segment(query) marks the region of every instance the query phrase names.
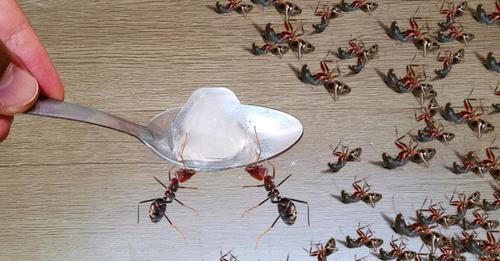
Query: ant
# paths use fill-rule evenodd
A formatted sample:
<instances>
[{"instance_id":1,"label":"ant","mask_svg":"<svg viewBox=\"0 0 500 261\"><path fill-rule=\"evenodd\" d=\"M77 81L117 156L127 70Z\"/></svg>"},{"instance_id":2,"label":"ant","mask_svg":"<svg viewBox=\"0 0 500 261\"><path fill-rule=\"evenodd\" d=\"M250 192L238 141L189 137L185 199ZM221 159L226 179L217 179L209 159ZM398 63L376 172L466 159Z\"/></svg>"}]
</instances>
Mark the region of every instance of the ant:
<instances>
[{"instance_id":1,"label":"ant","mask_svg":"<svg viewBox=\"0 0 500 261\"><path fill-rule=\"evenodd\" d=\"M454 40L465 43L466 46L468 46L468 42L472 41L475 37L474 34L466 33L463 32L463 26L461 25L457 27L452 24L450 24L447 29L448 31L447 35L444 31L439 31L438 33L437 40L442 43L449 42L453 41Z\"/></svg>"},{"instance_id":2,"label":"ant","mask_svg":"<svg viewBox=\"0 0 500 261\"><path fill-rule=\"evenodd\" d=\"M391 26L389 30L388 34L392 39L397 40L403 42L413 41L417 48L423 49L423 53L424 57L427 56L428 51L433 51L439 49L439 44L428 37L426 35L420 28L416 20L418 18L414 17L409 19L410 28L403 32L402 33L396 21L392 22Z\"/></svg>"},{"instance_id":3,"label":"ant","mask_svg":"<svg viewBox=\"0 0 500 261\"><path fill-rule=\"evenodd\" d=\"M371 2L367 2L364 0L355 0L351 3L349 4L344 1L346 0L342 0L342 1L339 5L340 9L345 12L349 12L354 11L361 10L369 14L370 16L378 7L378 3Z\"/></svg>"},{"instance_id":4,"label":"ant","mask_svg":"<svg viewBox=\"0 0 500 261\"><path fill-rule=\"evenodd\" d=\"M383 243L383 239L373 237L373 233L369 227L367 226L363 226L365 227L358 228L356 231L358 238L354 240L354 239L349 236L346 237L346 247L351 248L357 248L363 246L367 246L367 247L375 250L376 248L380 247ZM362 230L367 227L367 233Z\"/></svg>"},{"instance_id":5,"label":"ant","mask_svg":"<svg viewBox=\"0 0 500 261\"><path fill-rule=\"evenodd\" d=\"M456 162L453 163L453 172L457 174L461 174L466 173L471 170L476 173L482 177L483 177L483 173L484 169L481 163L481 161L474 151L470 151L462 157L462 165L460 165Z\"/></svg>"},{"instance_id":6,"label":"ant","mask_svg":"<svg viewBox=\"0 0 500 261\"><path fill-rule=\"evenodd\" d=\"M403 135L395 141L395 145L397 146L400 151L396 157L396 158L391 157L389 154L384 152L382 155L383 165L385 168L392 169L403 166L410 160L418 164L423 163L426 167L430 166L428 162L435 156L436 150L432 148L421 149L417 149L419 143L416 139L412 137L408 145L400 141L407 135Z\"/></svg>"},{"instance_id":7,"label":"ant","mask_svg":"<svg viewBox=\"0 0 500 261\"><path fill-rule=\"evenodd\" d=\"M475 99L466 99L465 98L464 103L465 110L458 113L458 116L464 120L468 124L471 129L477 133L477 137L479 138L483 135L482 134L490 132L494 130L494 126L490 123L478 117L484 113L478 113L471 104L470 101ZM481 105L481 110L483 110L482 106Z\"/></svg>"},{"instance_id":8,"label":"ant","mask_svg":"<svg viewBox=\"0 0 500 261\"><path fill-rule=\"evenodd\" d=\"M413 259L417 257L417 253L413 251L405 250L406 248L406 244L401 240L399 245L396 244L396 240L397 241L401 239L395 239L390 242L391 250L390 252L386 252L383 248L380 249L379 254L380 259L385 260L390 260L394 259L401 260L409 260Z\"/></svg>"},{"instance_id":9,"label":"ant","mask_svg":"<svg viewBox=\"0 0 500 261\"><path fill-rule=\"evenodd\" d=\"M277 11L281 14L287 16L294 16L298 15L302 13L302 9L297 5L293 3L283 0L274 0L273 3L274 4Z\"/></svg>"},{"instance_id":10,"label":"ant","mask_svg":"<svg viewBox=\"0 0 500 261\"><path fill-rule=\"evenodd\" d=\"M261 55L269 53L269 52L275 55L277 55L281 57L288 52L289 48L288 46L278 44L271 42L266 41L264 45L262 46L257 46L254 42L252 45L252 53L255 55Z\"/></svg>"},{"instance_id":11,"label":"ant","mask_svg":"<svg viewBox=\"0 0 500 261\"><path fill-rule=\"evenodd\" d=\"M484 65L488 70L496 72L500 72L500 63L498 62L497 61L493 52L489 52L486 59L484 63Z\"/></svg>"},{"instance_id":12,"label":"ant","mask_svg":"<svg viewBox=\"0 0 500 261\"><path fill-rule=\"evenodd\" d=\"M500 209L500 192L496 191L493 195L494 198L493 201L489 201L485 199L483 199L482 208L486 211L492 211Z\"/></svg>"},{"instance_id":13,"label":"ant","mask_svg":"<svg viewBox=\"0 0 500 261\"><path fill-rule=\"evenodd\" d=\"M464 61L464 56L465 52L463 48L462 48L457 51L457 52L453 53L449 51L448 50L444 56L439 56L438 54L438 61L442 62L444 68L440 69L436 69L435 72L437 74L438 78L445 78L451 70L453 65L455 65Z\"/></svg>"},{"instance_id":14,"label":"ant","mask_svg":"<svg viewBox=\"0 0 500 261\"><path fill-rule=\"evenodd\" d=\"M325 89L330 93L333 98L333 100L337 100L341 95L346 95L350 93L351 91L351 87L344 83L337 80L333 80L331 79L325 83L324 84Z\"/></svg>"},{"instance_id":15,"label":"ant","mask_svg":"<svg viewBox=\"0 0 500 261\"><path fill-rule=\"evenodd\" d=\"M440 107L437 102L435 98L432 98L429 103L427 107L421 107L421 112L418 116L415 111L415 117L416 121L425 121L423 122L433 121L433 118L434 116L438 111Z\"/></svg>"},{"instance_id":16,"label":"ant","mask_svg":"<svg viewBox=\"0 0 500 261\"><path fill-rule=\"evenodd\" d=\"M494 153L493 150L498 149L498 147L490 147L486 149L486 151L487 159L483 160L481 163L484 168L484 169L489 170L493 177L497 177L500 170L500 157L497 158Z\"/></svg>"},{"instance_id":17,"label":"ant","mask_svg":"<svg viewBox=\"0 0 500 261\"><path fill-rule=\"evenodd\" d=\"M433 224L437 222L444 217L444 210L441 205L439 209L435 207L439 204L431 204L428 208L424 209L423 208L427 200L428 199L425 199L422 205L421 209L420 209L416 211L416 215L418 223L428 225ZM426 212L430 212L430 216L425 216L423 213Z\"/></svg>"},{"instance_id":18,"label":"ant","mask_svg":"<svg viewBox=\"0 0 500 261\"><path fill-rule=\"evenodd\" d=\"M351 194L350 194L344 190L341 190L341 194L340 201L346 204L353 203L357 202L361 200L366 203L370 205L372 208L376 206L374 205L379 202L382 198L382 194L370 192L370 185L366 182L366 178L359 180L355 180L352 185L355 191ZM364 184L362 187L358 184L364 180Z\"/></svg>"},{"instance_id":19,"label":"ant","mask_svg":"<svg viewBox=\"0 0 500 261\"><path fill-rule=\"evenodd\" d=\"M288 16L285 16L285 20L284 24L285 28L285 31L283 31L277 35L281 41L287 42L289 46L293 51L297 53L297 57L300 59L303 55L314 51L315 47L310 43L300 38L300 37L304 35L304 30L303 25L294 29L293 25L292 25Z\"/></svg>"},{"instance_id":20,"label":"ant","mask_svg":"<svg viewBox=\"0 0 500 261\"><path fill-rule=\"evenodd\" d=\"M498 227L500 223L498 220L488 220L488 215L485 213L481 214L479 213L479 209L476 209L473 213L474 219L470 222L465 218L463 218L462 223L461 225L464 230L474 230L480 227L488 231L488 230L492 230Z\"/></svg>"},{"instance_id":21,"label":"ant","mask_svg":"<svg viewBox=\"0 0 500 261\"><path fill-rule=\"evenodd\" d=\"M480 196L480 192L476 191L468 197L467 197L463 194L457 194L461 196L459 200L453 200L456 193L454 192L449 202L450 205L456 207L456 216L460 219L464 218L468 209L471 209L477 206L481 206Z\"/></svg>"},{"instance_id":22,"label":"ant","mask_svg":"<svg viewBox=\"0 0 500 261\"><path fill-rule=\"evenodd\" d=\"M465 257L461 255L460 251L451 247L447 246L445 246L439 248L442 254L437 257L435 256L431 253L429 255L429 260L445 261L449 260L460 261L465 261L466 259Z\"/></svg>"},{"instance_id":23,"label":"ant","mask_svg":"<svg viewBox=\"0 0 500 261\"><path fill-rule=\"evenodd\" d=\"M478 5L475 12L474 17L477 20L481 23L487 24L489 25L493 24L498 23L500 22L500 0L497 0L495 6L496 4L496 11L488 15L481 4Z\"/></svg>"},{"instance_id":24,"label":"ant","mask_svg":"<svg viewBox=\"0 0 500 261\"><path fill-rule=\"evenodd\" d=\"M149 209L149 216L152 222L157 223L164 217L175 230L185 239L184 233L170 220L166 214L167 205L175 201L181 205L190 209L197 214L198 214L197 210L183 203L177 199L175 193L178 188L195 189L197 188L189 187L179 186L179 181L186 178L184 177L171 178L169 172L169 177L170 183L168 187L156 177L153 178L159 183L166 189L165 194L163 198L155 198L147 200L142 201L138 203L138 214L137 223L139 223L139 205L145 203L152 202Z\"/></svg>"},{"instance_id":25,"label":"ant","mask_svg":"<svg viewBox=\"0 0 500 261\"><path fill-rule=\"evenodd\" d=\"M197 173L194 170L184 167L178 169L175 173L175 177L172 177L172 170L177 166L173 165L168 172L170 182L168 186L158 179L159 178L154 177L154 179L166 189L163 198L155 198L139 202L137 208L138 212L137 223L139 223L139 205L145 203L152 202L149 209L149 215L150 219L153 223L157 223L164 217L175 230L185 239L184 233L170 220L166 214L167 205L175 201L181 205L192 210L198 216L198 211L191 207L183 203L176 198L176 193L179 188L186 189L198 189L194 187L189 187L178 185L187 181L193 176ZM187 140L187 134L181 149L180 156L183 163L184 161L183 154Z\"/></svg>"},{"instance_id":26,"label":"ant","mask_svg":"<svg viewBox=\"0 0 500 261\"><path fill-rule=\"evenodd\" d=\"M333 7L327 6L322 10L319 10L319 6L320 2L318 0L318 4L314 12L315 16L320 16L321 20L319 24L314 24L312 25L315 30L316 33L320 33L324 31L329 24L330 20L338 17L342 15L343 14L341 10L336 6Z\"/></svg>"},{"instance_id":27,"label":"ant","mask_svg":"<svg viewBox=\"0 0 500 261\"><path fill-rule=\"evenodd\" d=\"M333 67L335 68L330 69L328 65L329 63L333 63L333 61L329 60L324 60L320 62L320 64L321 72L315 73L317 74L312 74L307 64L303 65L302 70L301 68L300 76L299 78L305 83L315 85L325 84L327 82L331 80L333 80L340 75L340 73L338 67ZM336 75L335 71L339 72Z\"/></svg>"},{"instance_id":28,"label":"ant","mask_svg":"<svg viewBox=\"0 0 500 261\"><path fill-rule=\"evenodd\" d=\"M337 161L336 163L332 162L328 162L328 166L331 172L337 172L342 168L345 166L346 162L355 161L360 161L360 157L362 152L362 148L356 148L353 150L349 150L349 148L343 145L342 146L343 150L341 151L337 151L337 149L340 144L340 142L334 149L331 145L332 150L332 154L337 157Z\"/></svg>"},{"instance_id":29,"label":"ant","mask_svg":"<svg viewBox=\"0 0 500 261\"><path fill-rule=\"evenodd\" d=\"M458 17L462 16L465 12L468 4L467 1L463 1L460 5L456 6L452 4L449 9L443 9L444 5L444 1L440 9L440 13L446 15L446 21L444 22L439 22L438 25L442 30L446 30L450 24L454 23L455 22L455 18Z\"/></svg>"},{"instance_id":30,"label":"ant","mask_svg":"<svg viewBox=\"0 0 500 261\"><path fill-rule=\"evenodd\" d=\"M219 261L238 261L237 257L232 254L232 250L223 255L222 251L220 251L220 253L221 257L220 257Z\"/></svg>"},{"instance_id":31,"label":"ant","mask_svg":"<svg viewBox=\"0 0 500 261\"><path fill-rule=\"evenodd\" d=\"M362 41L355 39L351 39L348 43L349 47L346 51L340 47L339 47L337 56L341 59L350 59L360 55L364 55L365 47L363 41Z\"/></svg>"},{"instance_id":32,"label":"ant","mask_svg":"<svg viewBox=\"0 0 500 261\"><path fill-rule=\"evenodd\" d=\"M334 238L330 238L327 243L323 246L320 241L318 244L315 244L317 249L318 250L312 251L312 243L311 241L311 246L308 252L310 256L317 256L317 260L320 261L327 261L327 256L328 256L338 251L338 248L336 248L336 241ZM306 250L307 252L307 249L303 249Z\"/></svg>"},{"instance_id":33,"label":"ant","mask_svg":"<svg viewBox=\"0 0 500 261\"><path fill-rule=\"evenodd\" d=\"M236 11L237 13L245 15L250 12L253 8L253 6L248 4L241 4L242 0L228 0L228 3L225 5L221 4L218 0L216 3L215 11L220 14L229 13L233 11Z\"/></svg>"},{"instance_id":34,"label":"ant","mask_svg":"<svg viewBox=\"0 0 500 261\"><path fill-rule=\"evenodd\" d=\"M444 127L440 122L439 126L436 126L433 121L426 121L427 126L423 129L418 130L417 136L416 139L421 142L427 142L436 139L448 145L449 141L454 140L452 139L456 136L455 135L454 133L444 131Z\"/></svg>"},{"instance_id":35,"label":"ant","mask_svg":"<svg viewBox=\"0 0 500 261\"><path fill-rule=\"evenodd\" d=\"M292 225L296 222L297 216L297 209L294 202L302 203L307 205L308 224L310 227L309 206L308 202L292 198L282 197L279 192L278 187L284 183L293 174L290 174L284 179L276 185L274 181L275 175L275 166L271 163L267 161L265 162L272 166L272 175L269 175L269 169L262 164L257 164L260 157L260 145L255 126L254 128L257 143L259 148L259 152L254 163L246 166L244 170L257 180L263 181L263 184L257 185L243 186L243 188L258 187L264 187L268 194L265 200L260 203L245 210L241 216L243 217L252 210L262 205L269 200L274 204L277 204L279 214L271 226L264 231L257 239L256 246L257 246L261 238L272 229L279 219L281 218L284 223L288 225Z\"/></svg>"}]
</instances>

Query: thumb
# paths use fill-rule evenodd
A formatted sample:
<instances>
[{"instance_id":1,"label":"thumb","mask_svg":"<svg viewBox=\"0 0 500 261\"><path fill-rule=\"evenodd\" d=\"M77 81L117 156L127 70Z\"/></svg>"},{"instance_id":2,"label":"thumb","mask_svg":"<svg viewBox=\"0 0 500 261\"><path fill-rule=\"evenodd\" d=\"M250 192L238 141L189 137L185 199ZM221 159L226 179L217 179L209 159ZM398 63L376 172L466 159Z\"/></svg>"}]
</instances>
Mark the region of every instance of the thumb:
<instances>
[{"instance_id":1,"label":"thumb","mask_svg":"<svg viewBox=\"0 0 500 261\"><path fill-rule=\"evenodd\" d=\"M0 65L0 69L4 68L3 72L0 70L0 115L7 116L11 116L17 113L23 112L31 108L38 98L39 90L37 80L29 73L25 70L11 62L5 66Z\"/></svg>"}]
</instances>

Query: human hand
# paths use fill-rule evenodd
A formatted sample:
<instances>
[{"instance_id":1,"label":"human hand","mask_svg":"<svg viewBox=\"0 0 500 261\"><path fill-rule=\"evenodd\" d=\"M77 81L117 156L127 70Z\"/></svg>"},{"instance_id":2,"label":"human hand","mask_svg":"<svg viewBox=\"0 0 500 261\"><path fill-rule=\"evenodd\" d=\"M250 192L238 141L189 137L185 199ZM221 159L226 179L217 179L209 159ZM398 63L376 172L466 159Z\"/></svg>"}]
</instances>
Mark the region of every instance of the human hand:
<instances>
[{"instance_id":1,"label":"human hand","mask_svg":"<svg viewBox=\"0 0 500 261\"><path fill-rule=\"evenodd\" d=\"M0 142L4 140L8 135L14 114L28 110L38 97L38 94L55 99L60 100L64 100L64 90L60 79L45 49L27 20L21 9L15 0L0 0ZM4 45L10 52L9 56L1 46ZM9 66L8 58L15 61Z\"/></svg>"}]
</instances>

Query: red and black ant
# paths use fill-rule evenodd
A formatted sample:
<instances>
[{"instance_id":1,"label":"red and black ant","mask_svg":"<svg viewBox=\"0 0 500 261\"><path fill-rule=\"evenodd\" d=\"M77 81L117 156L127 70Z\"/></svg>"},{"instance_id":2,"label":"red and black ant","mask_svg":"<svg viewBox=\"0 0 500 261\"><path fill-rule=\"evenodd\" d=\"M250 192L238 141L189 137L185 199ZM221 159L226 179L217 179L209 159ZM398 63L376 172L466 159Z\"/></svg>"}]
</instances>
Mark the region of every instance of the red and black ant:
<instances>
[{"instance_id":1,"label":"red and black ant","mask_svg":"<svg viewBox=\"0 0 500 261\"><path fill-rule=\"evenodd\" d=\"M421 111L419 115L415 112L415 119L418 121L422 121L426 122L429 121L433 121L433 118L434 116L438 111L440 107L437 102L435 98L432 98L429 102L428 106L426 107L421 107Z\"/></svg>"},{"instance_id":2,"label":"red and black ant","mask_svg":"<svg viewBox=\"0 0 500 261\"><path fill-rule=\"evenodd\" d=\"M408 144L402 142L401 140L407 136L403 135L395 141L395 145L397 146L400 151L396 157L396 158L391 157L389 154L384 152L382 155L383 165L385 168L392 169L405 165L409 160L414 162L418 164L423 163L427 167L429 167L429 161L436 155L436 150L432 148L418 149L419 142L412 137Z\"/></svg>"},{"instance_id":3,"label":"red and black ant","mask_svg":"<svg viewBox=\"0 0 500 261\"><path fill-rule=\"evenodd\" d=\"M289 2L285 0L273 0L273 4L278 12L283 15L288 16L295 16L301 14L302 10L299 6L293 3Z\"/></svg>"},{"instance_id":4,"label":"red and black ant","mask_svg":"<svg viewBox=\"0 0 500 261\"><path fill-rule=\"evenodd\" d=\"M336 241L334 238L330 238L326 244L324 245L320 243L315 244L317 249L314 252L312 249L312 242L309 251L305 248L304 250L308 251L309 255L312 256L317 256L317 261L327 261L327 257L332 254L338 251L338 248L336 248Z\"/></svg>"},{"instance_id":5,"label":"red and black ant","mask_svg":"<svg viewBox=\"0 0 500 261\"><path fill-rule=\"evenodd\" d=\"M344 1L346 0L342 0L340 4L338 5L342 11L347 12L361 10L371 15L372 15L373 10L374 12L378 7L378 3L370 2L366 2L366 0L355 0L351 3L349 4Z\"/></svg>"},{"instance_id":6,"label":"red and black ant","mask_svg":"<svg viewBox=\"0 0 500 261\"><path fill-rule=\"evenodd\" d=\"M149 216L152 222L157 223L164 217L175 230L185 239L184 233L170 220L166 214L167 205L175 201L181 205L190 209L197 214L198 214L197 210L183 203L176 198L175 192L180 188L193 189L197 188L189 187L179 186L179 181L186 178L181 177L177 177L171 178L169 174L170 183L168 187L162 182L158 178L154 177L156 181L162 185L166 189L165 194L163 198L155 198L139 202L138 207L138 214L137 223L139 223L139 205L148 202L152 202L149 209Z\"/></svg>"},{"instance_id":7,"label":"red and black ant","mask_svg":"<svg viewBox=\"0 0 500 261\"><path fill-rule=\"evenodd\" d=\"M326 82L335 80L340 74L338 67L335 67L331 69L329 68L328 64L333 63L333 61L329 60L324 60L320 62L320 65L321 71L315 74L311 73L311 72L308 65L304 64L301 70L300 75L300 79L305 83L315 85L325 84Z\"/></svg>"},{"instance_id":8,"label":"red and black ant","mask_svg":"<svg viewBox=\"0 0 500 261\"><path fill-rule=\"evenodd\" d=\"M440 122L438 126L432 121L426 121L427 126L423 129L418 130L417 135L416 137L419 142L427 142L436 139L448 145L449 141L453 140L455 136L455 134L450 132L445 132L444 127Z\"/></svg>"},{"instance_id":9,"label":"red and black ant","mask_svg":"<svg viewBox=\"0 0 500 261\"><path fill-rule=\"evenodd\" d=\"M358 228L356 231L358 238L354 240L354 239L349 236L346 237L346 247L351 248L357 248L363 246L367 246L368 248L375 249L379 247L383 244L383 239L373 237L373 233L369 227L367 226L363 226L365 227ZM363 231L364 228L368 228L366 232Z\"/></svg>"},{"instance_id":10,"label":"red and black ant","mask_svg":"<svg viewBox=\"0 0 500 261\"><path fill-rule=\"evenodd\" d=\"M469 172L467 171L472 171L476 173L480 176L483 177L484 171L484 169L481 163L481 161L474 151L470 151L462 157L461 162L462 160L462 165L460 165L456 162L453 163L453 172L457 174L461 174Z\"/></svg>"},{"instance_id":11,"label":"red and black ant","mask_svg":"<svg viewBox=\"0 0 500 261\"><path fill-rule=\"evenodd\" d=\"M188 168L183 167L178 169L175 173L175 177L172 177L172 169L176 167L175 165L168 170L169 182L170 182L168 186L158 179L159 178L154 177L154 179L166 189L163 198L155 198L139 202L137 208L138 212L137 223L139 223L139 205L145 203L152 202L149 209L149 216L152 222L157 223L164 217L175 230L185 239L184 233L170 220L166 214L167 205L175 201L181 205L185 207L190 209L198 215L198 211L191 207L183 203L176 198L176 193L179 188L186 189L198 189L194 187L189 187L178 185L187 181L193 176L197 173L193 170ZM183 154L187 139L186 135L186 139L182 145L180 156L184 163Z\"/></svg>"},{"instance_id":12,"label":"red and black ant","mask_svg":"<svg viewBox=\"0 0 500 261\"><path fill-rule=\"evenodd\" d=\"M494 130L494 126L490 123L478 117L484 113L478 113L471 104L470 101L476 99L465 99L464 102L464 111L459 112L458 115L461 119L466 122L473 131L476 131L478 137L481 138L482 134L490 132ZM482 110L482 105L481 108Z\"/></svg>"},{"instance_id":13,"label":"red and black ant","mask_svg":"<svg viewBox=\"0 0 500 261\"><path fill-rule=\"evenodd\" d=\"M474 39L474 34L466 33L463 32L463 26L454 26L453 24L449 24L447 29L448 33L446 33L443 31L439 31L437 36L437 40L442 43L449 42L456 40L465 43L468 47L468 43Z\"/></svg>"},{"instance_id":14,"label":"red and black ant","mask_svg":"<svg viewBox=\"0 0 500 261\"><path fill-rule=\"evenodd\" d=\"M284 24L285 30L278 34L279 39L284 42L287 42L290 48L296 53L299 60L303 55L314 51L315 47L310 43L300 38L300 37L304 35L304 30L303 25L294 29L293 25L292 25L288 16L286 16Z\"/></svg>"},{"instance_id":15,"label":"red and black ant","mask_svg":"<svg viewBox=\"0 0 500 261\"><path fill-rule=\"evenodd\" d=\"M480 214L478 209L476 209L473 213L474 218L473 220L469 222L466 218L463 218L461 225L464 230L474 230L480 227L486 230L492 230L498 227L500 223L498 220L489 220L487 219L488 217L487 213Z\"/></svg>"},{"instance_id":16,"label":"red and black ant","mask_svg":"<svg viewBox=\"0 0 500 261\"><path fill-rule=\"evenodd\" d=\"M445 214L444 210L441 205L438 209L435 207L439 204L431 204L428 208L424 209L423 207L427 200L426 198L423 203L421 208L416 211L416 214L417 222L421 224L425 224L428 225L436 223L443 218L444 214ZM428 216L424 215L424 212L428 212L430 213Z\"/></svg>"},{"instance_id":17,"label":"red and black ant","mask_svg":"<svg viewBox=\"0 0 500 261\"><path fill-rule=\"evenodd\" d=\"M260 46L258 46L254 43L253 42L251 52L255 55L261 55L269 53L269 52L280 57L281 57L288 52L289 48L288 46L271 42L266 41L264 45Z\"/></svg>"},{"instance_id":18,"label":"red and black ant","mask_svg":"<svg viewBox=\"0 0 500 261\"><path fill-rule=\"evenodd\" d=\"M292 198L282 197L279 192L278 187L284 183L293 174L290 174L284 179L276 185L274 181L275 175L275 166L267 161L265 162L272 166L272 175L269 175L269 169L262 164L258 164L258 160L260 157L260 142L256 134L256 140L259 147L259 153L254 164L247 165L244 170L257 180L263 181L263 184L246 186L242 188L259 187L264 187L268 193L267 198L260 203L245 210L242 214L242 218L252 210L262 205L269 200L274 204L277 204L279 215L268 229L265 230L257 239L256 246L257 246L261 238L272 229L279 219L281 218L285 224L292 225L296 222L297 216L297 209L294 202L302 203L307 205L308 224L310 227L309 206L308 202Z\"/></svg>"},{"instance_id":19,"label":"red and black ant","mask_svg":"<svg viewBox=\"0 0 500 261\"><path fill-rule=\"evenodd\" d=\"M494 198L493 201L489 201L485 199L483 199L482 208L486 211L492 211L500 209L500 193L499 191L495 191L493 195Z\"/></svg>"},{"instance_id":20,"label":"red and black ant","mask_svg":"<svg viewBox=\"0 0 500 261\"><path fill-rule=\"evenodd\" d=\"M253 6L248 4L241 4L242 0L228 0L228 3L225 5L221 4L218 0L216 3L215 11L220 14L229 13L233 11L236 11L237 13L245 15L250 12L253 8Z\"/></svg>"},{"instance_id":21,"label":"red and black ant","mask_svg":"<svg viewBox=\"0 0 500 261\"><path fill-rule=\"evenodd\" d=\"M395 239L390 242L391 250L390 252L386 252L383 248L380 249L379 254L380 259L385 260L389 260L396 259L401 261L404 260L408 260L408 261L418 257L416 252L412 251L406 250L406 244L401 240L400 244L398 246L395 242L401 239Z\"/></svg>"},{"instance_id":22,"label":"red and black ant","mask_svg":"<svg viewBox=\"0 0 500 261\"><path fill-rule=\"evenodd\" d=\"M375 204L379 202L383 197L381 193L370 192L370 185L366 182L366 178L357 181L355 176L355 180L352 185L355 191L351 194L345 191L346 190L341 190L341 196L340 198L341 202L348 204L357 202L361 200L366 203L370 205L371 207L375 207ZM361 182L364 182L363 186L360 185Z\"/></svg>"},{"instance_id":23,"label":"red and black ant","mask_svg":"<svg viewBox=\"0 0 500 261\"><path fill-rule=\"evenodd\" d=\"M436 69L435 72L437 74L438 78L445 78L451 70L453 65L460 63L465 60L464 59L464 54L465 52L463 48L456 51L458 52L452 53L451 51L447 51L445 55L443 56L439 56L438 54L438 61L442 62L444 68L440 69Z\"/></svg>"},{"instance_id":24,"label":"red and black ant","mask_svg":"<svg viewBox=\"0 0 500 261\"><path fill-rule=\"evenodd\" d=\"M496 7L496 11L495 11L490 14L486 14L486 12L483 7L482 4L479 4L476 9L474 16L475 19L482 23L492 25L490 24L500 23L500 0L497 0L495 5Z\"/></svg>"},{"instance_id":25,"label":"red and black ant","mask_svg":"<svg viewBox=\"0 0 500 261\"><path fill-rule=\"evenodd\" d=\"M455 18L458 17L462 16L465 12L468 4L466 0L460 4L461 5L456 6L453 4L448 8L450 9L443 9L444 5L444 1L440 9L440 13L446 15L446 21L444 22L439 22L438 25L442 30L446 30L450 24L454 23L455 22Z\"/></svg>"},{"instance_id":26,"label":"red and black ant","mask_svg":"<svg viewBox=\"0 0 500 261\"><path fill-rule=\"evenodd\" d=\"M315 30L316 33L320 33L324 31L329 24L330 20L338 17L342 15L342 11L336 6L333 7L327 6L322 10L319 10L319 6L320 2L318 0L318 4L314 12L315 16L320 16L321 20L319 24L314 24L312 25Z\"/></svg>"},{"instance_id":27,"label":"red and black ant","mask_svg":"<svg viewBox=\"0 0 500 261\"><path fill-rule=\"evenodd\" d=\"M342 146L343 149L341 151L337 151L337 149L340 144L340 142L334 149L331 145L332 150L332 154L336 157L337 157L337 162L330 162L329 161L328 166L331 172L337 172L342 168L345 166L346 162L353 161L360 161L360 157L362 152L362 148L356 148L353 150L349 150L349 148L343 145Z\"/></svg>"}]
</instances>

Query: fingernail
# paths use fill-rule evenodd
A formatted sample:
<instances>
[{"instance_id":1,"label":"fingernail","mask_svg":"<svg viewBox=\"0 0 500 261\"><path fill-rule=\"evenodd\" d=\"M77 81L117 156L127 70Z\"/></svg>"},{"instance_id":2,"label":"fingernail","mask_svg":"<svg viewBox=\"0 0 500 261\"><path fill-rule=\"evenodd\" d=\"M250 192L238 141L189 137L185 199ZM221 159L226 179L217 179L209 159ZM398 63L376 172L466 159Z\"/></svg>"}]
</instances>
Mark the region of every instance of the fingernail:
<instances>
[{"instance_id":1,"label":"fingernail","mask_svg":"<svg viewBox=\"0 0 500 261\"><path fill-rule=\"evenodd\" d=\"M5 63L3 67L4 71L0 71L0 115L9 116L25 111L32 107L38 97L39 91L37 80L27 71L11 62L9 64Z\"/></svg>"}]
</instances>

